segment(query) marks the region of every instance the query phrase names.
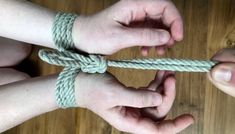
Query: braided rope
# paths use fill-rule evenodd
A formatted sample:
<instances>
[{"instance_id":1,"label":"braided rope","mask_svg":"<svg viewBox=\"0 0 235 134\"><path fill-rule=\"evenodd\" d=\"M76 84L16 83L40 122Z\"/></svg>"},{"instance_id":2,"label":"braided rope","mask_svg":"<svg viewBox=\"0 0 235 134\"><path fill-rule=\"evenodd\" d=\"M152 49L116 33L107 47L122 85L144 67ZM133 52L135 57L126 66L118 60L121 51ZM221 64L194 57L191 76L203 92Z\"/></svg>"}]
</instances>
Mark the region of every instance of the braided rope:
<instances>
[{"instance_id":1,"label":"braided rope","mask_svg":"<svg viewBox=\"0 0 235 134\"><path fill-rule=\"evenodd\" d=\"M58 13L55 18L52 31L53 31L53 39L59 51L51 50L39 50L39 57L44 61L50 64L66 67L60 74L57 80L56 87L55 96L56 94L56 100L59 107L64 108L72 107L76 106L75 94L75 90L74 85L75 78L80 71L88 73L105 73L109 65L111 67L128 68L136 69L155 70L166 70L170 71L191 72L208 72L217 62L213 61L203 60L202 61L198 60L171 59L144 59L122 60L117 61L113 60L107 60L103 57L99 55L90 55L86 56L76 53L72 51L67 49L74 49L74 44L72 38L72 30L73 24L77 16L78 15L67 13Z\"/></svg>"}]
</instances>

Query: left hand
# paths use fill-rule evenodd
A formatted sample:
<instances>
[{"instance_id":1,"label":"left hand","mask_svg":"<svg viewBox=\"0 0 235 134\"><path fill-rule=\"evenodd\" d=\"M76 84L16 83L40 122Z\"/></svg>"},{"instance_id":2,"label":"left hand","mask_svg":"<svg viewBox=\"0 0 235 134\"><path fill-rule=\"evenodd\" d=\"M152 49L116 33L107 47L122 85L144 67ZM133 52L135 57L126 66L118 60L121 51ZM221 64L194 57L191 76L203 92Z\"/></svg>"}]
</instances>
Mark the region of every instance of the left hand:
<instances>
[{"instance_id":1,"label":"left hand","mask_svg":"<svg viewBox=\"0 0 235 134\"><path fill-rule=\"evenodd\" d=\"M156 76L154 80L146 87L137 90L130 87L126 87L116 80L112 75L106 74L99 74L91 75L80 73L78 76L77 81L75 85L77 94L76 100L79 107L87 108L100 116L109 123L116 128L121 131L138 134L173 134L178 133L193 123L193 117L190 115L182 115L172 120L164 120L172 105L175 98L175 81L174 74L169 72L159 71Z\"/></svg>"},{"instance_id":2,"label":"left hand","mask_svg":"<svg viewBox=\"0 0 235 134\"><path fill-rule=\"evenodd\" d=\"M165 48L174 44L174 41L179 41L183 39L183 24L182 19L178 11L173 3L169 0L122 0L117 3L101 12L92 16L81 16L76 19L74 24L73 33L73 38L75 43L75 47L80 50L89 53L103 54L107 55L112 54L124 48L136 46L141 46L141 52L145 57L148 53L150 47L156 47L157 54L164 54Z\"/></svg>"}]
</instances>

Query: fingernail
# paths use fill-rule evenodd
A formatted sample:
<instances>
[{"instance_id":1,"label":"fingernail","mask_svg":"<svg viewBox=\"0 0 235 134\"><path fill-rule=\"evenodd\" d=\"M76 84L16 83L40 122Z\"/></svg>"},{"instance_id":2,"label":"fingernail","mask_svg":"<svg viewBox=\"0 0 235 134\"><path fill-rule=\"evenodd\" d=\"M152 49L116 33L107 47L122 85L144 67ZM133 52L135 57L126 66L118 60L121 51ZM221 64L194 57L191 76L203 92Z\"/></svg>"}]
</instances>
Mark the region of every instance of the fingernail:
<instances>
[{"instance_id":1,"label":"fingernail","mask_svg":"<svg viewBox=\"0 0 235 134\"><path fill-rule=\"evenodd\" d=\"M169 34L166 32L161 32L160 35L160 39L161 43L167 43L169 40Z\"/></svg>"},{"instance_id":2,"label":"fingernail","mask_svg":"<svg viewBox=\"0 0 235 134\"><path fill-rule=\"evenodd\" d=\"M232 72L230 70L226 69L219 69L213 72L213 76L214 80L215 80L219 82L229 82L230 81L232 76Z\"/></svg>"}]
</instances>

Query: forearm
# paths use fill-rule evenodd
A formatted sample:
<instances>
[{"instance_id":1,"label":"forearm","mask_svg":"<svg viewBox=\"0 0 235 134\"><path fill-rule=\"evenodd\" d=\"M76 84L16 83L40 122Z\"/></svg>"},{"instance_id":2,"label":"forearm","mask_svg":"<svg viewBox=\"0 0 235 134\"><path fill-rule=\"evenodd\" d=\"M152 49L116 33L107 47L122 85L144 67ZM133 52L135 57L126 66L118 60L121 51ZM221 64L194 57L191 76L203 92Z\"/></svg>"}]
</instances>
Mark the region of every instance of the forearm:
<instances>
[{"instance_id":1,"label":"forearm","mask_svg":"<svg viewBox=\"0 0 235 134\"><path fill-rule=\"evenodd\" d=\"M24 0L1 0L0 3L1 7L0 12L0 36L1 36L21 41L34 44L41 45L52 48L55 48L53 41L51 32L53 23L53 20L55 16L56 12L36 5L30 2L28 2Z\"/></svg>"},{"instance_id":2,"label":"forearm","mask_svg":"<svg viewBox=\"0 0 235 134\"><path fill-rule=\"evenodd\" d=\"M0 133L27 120L38 115L51 111L56 110L57 108L55 96L54 92L55 90L56 81L57 75L54 75L50 76L35 78L28 80L21 81L1 86L0 87Z\"/></svg>"}]
</instances>

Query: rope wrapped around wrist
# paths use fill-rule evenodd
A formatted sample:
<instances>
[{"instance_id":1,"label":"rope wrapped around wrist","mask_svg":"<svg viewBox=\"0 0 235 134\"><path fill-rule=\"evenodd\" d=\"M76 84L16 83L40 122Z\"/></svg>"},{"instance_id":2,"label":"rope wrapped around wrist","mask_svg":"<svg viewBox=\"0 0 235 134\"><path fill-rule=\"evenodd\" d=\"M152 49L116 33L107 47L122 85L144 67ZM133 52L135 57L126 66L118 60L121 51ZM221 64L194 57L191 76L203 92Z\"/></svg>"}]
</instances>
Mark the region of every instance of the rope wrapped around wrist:
<instances>
[{"instance_id":1,"label":"rope wrapped around wrist","mask_svg":"<svg viewBox=\"0 0 235 134\"><path fill-rule=\"evenodd\" d=\"M77 16L78 15L67 13L58 13L55 18L53 26L53 39L59 51L51 50L39 50L39 56L42 60L51 64L65 67L63 71L60 74L57 80L56 87L56 99L58 106L62 108L75 107L76 105L74 84L75 78L80 71L88 73L102 73L106 72L108 66L112 67L127 68L137 69L154 70L166 70L170 71L191 72L207 72L218 62L206 60L195 60L173 59L143 59L121 60L107 60L103 57L99 55L91 55L85 56L74 52L70 49L74 49L74 45L72 37L72 30L73 24Z\"/></svg>"}]
</instances>

